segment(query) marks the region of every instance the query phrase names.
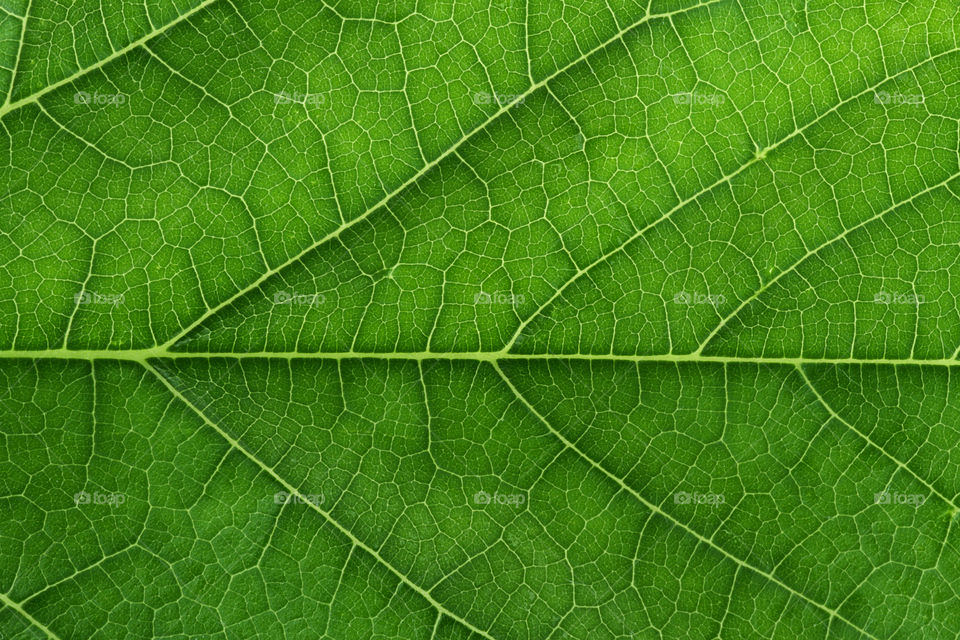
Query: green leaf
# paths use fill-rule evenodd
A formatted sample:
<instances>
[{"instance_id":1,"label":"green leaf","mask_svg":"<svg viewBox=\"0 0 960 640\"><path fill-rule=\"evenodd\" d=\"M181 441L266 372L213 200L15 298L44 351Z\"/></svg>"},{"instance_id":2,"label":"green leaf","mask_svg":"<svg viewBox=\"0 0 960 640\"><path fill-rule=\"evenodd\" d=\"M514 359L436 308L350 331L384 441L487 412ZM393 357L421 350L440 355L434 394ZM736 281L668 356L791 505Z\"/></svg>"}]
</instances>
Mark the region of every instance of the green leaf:
<instances>
[{"instance_id":1,"label":"green leaf","mask_svg":"<svg viewBox=\"0 0 960 640\"><path fill-rule=\"evenodd\" d=\"M316 2L7 0L0 11L0 638L663 639L956 638L960 629L960 381L960 13L952 2L669 0Z\"/></svg>"}]
</instances>

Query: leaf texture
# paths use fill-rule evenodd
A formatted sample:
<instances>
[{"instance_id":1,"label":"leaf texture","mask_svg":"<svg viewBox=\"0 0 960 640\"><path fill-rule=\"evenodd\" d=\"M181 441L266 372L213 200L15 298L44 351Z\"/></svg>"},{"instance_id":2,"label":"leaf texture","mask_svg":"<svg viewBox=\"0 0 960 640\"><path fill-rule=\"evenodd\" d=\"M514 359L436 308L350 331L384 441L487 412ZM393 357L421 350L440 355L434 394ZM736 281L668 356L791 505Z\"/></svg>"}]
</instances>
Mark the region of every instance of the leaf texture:
<instances>
[{"instance_id":1,"label":"leaf texture","mask_svg":"<svg viewBox=\"0 0 960 640\"><path fill-rule=\"evenodd\" d=\"M960 399L960 10L948 1L808 0L622 0L325 2L6 0L0 3L0 593L0 638L665 639L947 639L960 635Z\"/></svg>"}]
</instances>

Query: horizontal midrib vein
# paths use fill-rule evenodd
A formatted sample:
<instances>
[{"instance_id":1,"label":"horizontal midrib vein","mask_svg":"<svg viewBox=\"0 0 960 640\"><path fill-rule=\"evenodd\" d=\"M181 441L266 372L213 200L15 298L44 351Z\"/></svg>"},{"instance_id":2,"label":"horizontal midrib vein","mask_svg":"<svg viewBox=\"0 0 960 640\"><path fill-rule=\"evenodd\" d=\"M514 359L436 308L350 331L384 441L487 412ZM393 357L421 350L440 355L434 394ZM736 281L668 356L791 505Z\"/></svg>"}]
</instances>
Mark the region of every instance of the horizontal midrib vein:
<instances>
[{"instance_id":1,"label":"horizontal midrib vein","mask_svg":"<svg viewBox=\"0 0 960 640\"><path fill-rule=\"evenodd\" d=\"M949 367L960 366L960 359L852 358L769 356L730 356L686 354L579 354L575 353L529 354L502 351L480 352L442 352L422 351L400 352L276 352L271 351L242 353L232 352L172 352L157 348L137 350L78 350L62 349L27 351L0 351L0 360L24 359L39 360L46 359L69 360L119 360L145 362L150 359L234 359L341 360L364 359L407 360L455 360L492 362L511 360L579 360L628 362L701 363L803 365L829 364L842 365L937 366Z\"/></svg>"}]
</instances>

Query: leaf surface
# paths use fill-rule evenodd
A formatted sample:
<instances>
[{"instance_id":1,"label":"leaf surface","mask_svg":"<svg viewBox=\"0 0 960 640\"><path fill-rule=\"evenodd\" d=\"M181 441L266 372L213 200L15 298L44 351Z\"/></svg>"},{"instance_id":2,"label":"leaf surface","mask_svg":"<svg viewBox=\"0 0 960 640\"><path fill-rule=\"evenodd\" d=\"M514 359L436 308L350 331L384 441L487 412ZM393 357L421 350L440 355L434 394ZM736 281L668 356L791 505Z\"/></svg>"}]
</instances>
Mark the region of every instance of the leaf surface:
<instances>
[{"instance_id":1,"label":"leaf surface","mask_svg":"<svg viewBox=\"0 0 960 640\"><path fill-rule=\"evenodd\" d=\"M688 0L549 2L169 2L10 0L0 5L0 379L0 638L455 638L488 640L590 638L956 638L960 626L958 354L960 346L960 14L951 2Z\"/></svg>"}]
</instances>

